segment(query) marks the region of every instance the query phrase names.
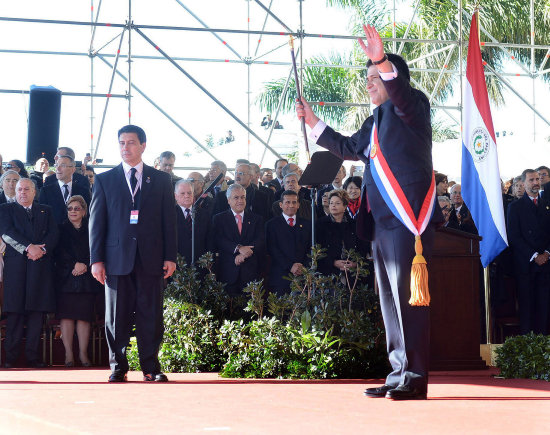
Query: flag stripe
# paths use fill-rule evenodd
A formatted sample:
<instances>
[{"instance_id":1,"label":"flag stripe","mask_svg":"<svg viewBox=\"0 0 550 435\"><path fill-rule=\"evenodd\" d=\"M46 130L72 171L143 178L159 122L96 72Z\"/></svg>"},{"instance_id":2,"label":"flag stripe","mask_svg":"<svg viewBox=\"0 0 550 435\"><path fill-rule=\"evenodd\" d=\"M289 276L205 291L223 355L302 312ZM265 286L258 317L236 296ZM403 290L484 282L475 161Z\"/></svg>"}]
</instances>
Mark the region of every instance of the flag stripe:
<instances>
[{"instance_id":1,"label":"flag stripe","mask_svg":"<svg viewBox=\"0 0 550 435\"><path fill-rule=\"evenodd\" d=\"M468 54L466 72L466 79L471 84L475 103L484 121L486 127L494 142L496 143L496 138L493 125L484 73L478 35L477 21L474 14L472 19L468 49Z\"/></svg>"}]
</instances>

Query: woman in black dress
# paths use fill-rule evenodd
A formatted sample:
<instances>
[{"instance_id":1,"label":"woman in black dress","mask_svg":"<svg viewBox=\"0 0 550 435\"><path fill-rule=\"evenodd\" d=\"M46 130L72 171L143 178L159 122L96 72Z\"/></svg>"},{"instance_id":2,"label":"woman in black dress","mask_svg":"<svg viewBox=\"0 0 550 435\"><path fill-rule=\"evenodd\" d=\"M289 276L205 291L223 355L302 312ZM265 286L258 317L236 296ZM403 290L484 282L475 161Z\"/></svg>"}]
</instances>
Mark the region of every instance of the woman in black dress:
<instances>
[{"instance_id":1,"label":"woman in black dress","mask_svg":"<svg viewBox=\"0 0 550 435\"><path fill-rule=\"evenodd\" d=\"M346 191L342 189L337 189L329 192L329 215L321 218L317 222L317 243L326 249L326 256L319 260L318 265L319 271L325 275L338 274L348 269L357 266L354 262L347 260L343 254L343 250L358 249L355 227L355 222L350 217L346 210L349 202L349 197Z\"/></svg>"},{"instance_id":2,"label":"woman in black dress","mask_svg":"<svg viewBox=\"0 0 550 435\"><path fill-rule=\"evenodd\" d=\"M57 312L57 317L60 321L62 339L65 349L65 367L74 367L73 342L76 322L76 329L79 345L79 359L84 367L92 366L87 354L91 325L94 315L94 303L97 292L101 290L101 287L91 274L89 265L90 257L89 251L88 222L86 218L87 206L83 197L79 195L70 197L67 203L68 220L60 225L60 238L56 253Z\"/></svg>"}]
</instances>

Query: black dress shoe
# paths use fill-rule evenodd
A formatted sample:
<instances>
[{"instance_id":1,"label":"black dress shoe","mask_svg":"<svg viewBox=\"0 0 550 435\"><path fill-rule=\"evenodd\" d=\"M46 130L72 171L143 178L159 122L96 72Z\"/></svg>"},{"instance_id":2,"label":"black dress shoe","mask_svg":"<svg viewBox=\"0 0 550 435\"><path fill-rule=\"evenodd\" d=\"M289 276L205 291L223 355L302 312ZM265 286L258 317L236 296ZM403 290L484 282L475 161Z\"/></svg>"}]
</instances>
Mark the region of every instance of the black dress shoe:
<instances>
[{"instance_id":1,"label":"black dress shoe","mask_svg":"<svg viewBox=\"0 0 550 435\"><path fill-rule=\"evenodd\" d=\"M405 385L401 385L397 387L388 391L385 397L389 399L396 400L427 400L427 394L426 389L420 389Z\"/></svg>"},{"instance_id":2,"label":"black dress shoe","mask_svg":"<svg viewBox=\"0 0 550 435\"><path fill-rule=\"evenodd\" d=\"M117 383L126 382L127 380L127 374L124 372L120 372L114 371L116 372L112 372L108 380L109 383Z\"/></svg>"},{"instance_id":3,"label":"black dress shoe","mask_svg":"<svg viewBox=\"0 0 550 435\"><path fill-rule=\"evenodd\" d=\"M27 365L31 368L35 368L39 369L40 368L44 368L48 366L44 363L44 362L36 360L34 361L30 361Z\"/></svg>"},{"instance_id":4,"label":"black dress shoe","mask_svg":"<svg viewBox=\"0 0 550 435\"><path fill-rule=\"evenodd\" d=\"M144 374L144 376L143 380L146 382L168 382L168 379L166 375L162 373L152 373L150 374Z\"/></svg>"},{"instance_id":5,"label":"black dress shoe","mask_svg":"<svg viewBox=\"0 0 550 435\"><path fill-rule=\"evenodd\" d=\"M372 388L368 388L364 391L364 395L368 397L376 398L381 397L385 397L387 392L397 387L394 386L384 385L383 386Z\"/></svg>"}]
</instances>

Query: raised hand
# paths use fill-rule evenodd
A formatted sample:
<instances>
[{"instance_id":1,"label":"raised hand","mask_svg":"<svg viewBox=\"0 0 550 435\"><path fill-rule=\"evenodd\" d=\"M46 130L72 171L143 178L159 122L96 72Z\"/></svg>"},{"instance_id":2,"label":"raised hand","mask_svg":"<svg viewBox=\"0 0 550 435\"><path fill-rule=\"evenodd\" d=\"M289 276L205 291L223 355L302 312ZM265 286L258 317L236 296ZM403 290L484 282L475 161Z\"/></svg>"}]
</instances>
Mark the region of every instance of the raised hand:
<instances>
[{"instance_id":1,"label":"raised hand","mask_svg":"<svg viewBox=\"0 0 550 435\"><path fill-rule=\"evenodd\" d=\"M382 59L385 55L383 43L381 38L374 26L370 25L363 25L365 35L367 42L367 46L361 38L358 38L358 42L360 46L367 56L373 61L378 61Z\"/></svg>"}]
</instances>

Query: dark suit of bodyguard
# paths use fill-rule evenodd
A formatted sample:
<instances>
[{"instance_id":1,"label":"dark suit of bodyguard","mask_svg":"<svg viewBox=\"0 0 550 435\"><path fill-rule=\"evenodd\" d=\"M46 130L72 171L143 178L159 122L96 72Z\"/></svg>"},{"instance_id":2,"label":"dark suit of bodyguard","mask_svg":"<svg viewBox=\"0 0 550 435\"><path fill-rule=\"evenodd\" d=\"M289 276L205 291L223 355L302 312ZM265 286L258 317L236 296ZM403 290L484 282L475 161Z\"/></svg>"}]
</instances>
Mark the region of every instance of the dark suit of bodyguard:
<instances>
[{"instance_id":1,"label":"dark suit of bodyguard","mask_svg":"<svg viewBox=\"0 0 550 435\"><path fill-rule=\"evenodd\" d=\"M345 160L362 160L365 164L361 210L357 219L357 230L359 237L371 239L377 281L379 286L381 307L385 324L388 355L393 371L389 374L383 387L366 389L365 395L372 397L386 397L394 399L425 399L427 391L429 352L429 307L409 305L411 264L415 255L413 234L394 215L384 200L374 181L369 164L372 128L376 125L380 147L391 169L417 217L430 186L432 174L430 104L424 93L410 87L408 67L403 59L394 55L385 56L380 38L373 27L367 26L365 30L369 44L364 50L369 57L379 62L378 67L368 61L367 88L373 103L378 105L371 116L367 118L360 130L350 137L345 137L321 123L308 106L303 109L298 104L298 115L305 114L307 124L314 128L311 133L317 143ZM434 218L422 235L424 256L429 264L433 244ZM441 210L436 207L437 219L442 220ZM387 72L390 76L380 77L380 72Z\"/></svg>"},{"instance_id":2,"label":"dark suit of bodyguard","mask_svg":"<svg viewBox=\"0 0 550 435\"><path fill-rule=\"evenodd\" d=\"M90 214L90 245L93 277L106 284L106 335L109 347L112 373L109 382L123 382L129 369L125 351L129 343L133 312L135 311L136 334L141 368L145 376L144 380L167 381L166 377L161 373L158 354L163 335L163 279L171 275L175 269L177 250L175 202L170 176L143 164L141 156L145 148L145 134L141 128L129 125L119 130L119 143L123 164L96 176Z\"/></svg>"}]
</instances>

